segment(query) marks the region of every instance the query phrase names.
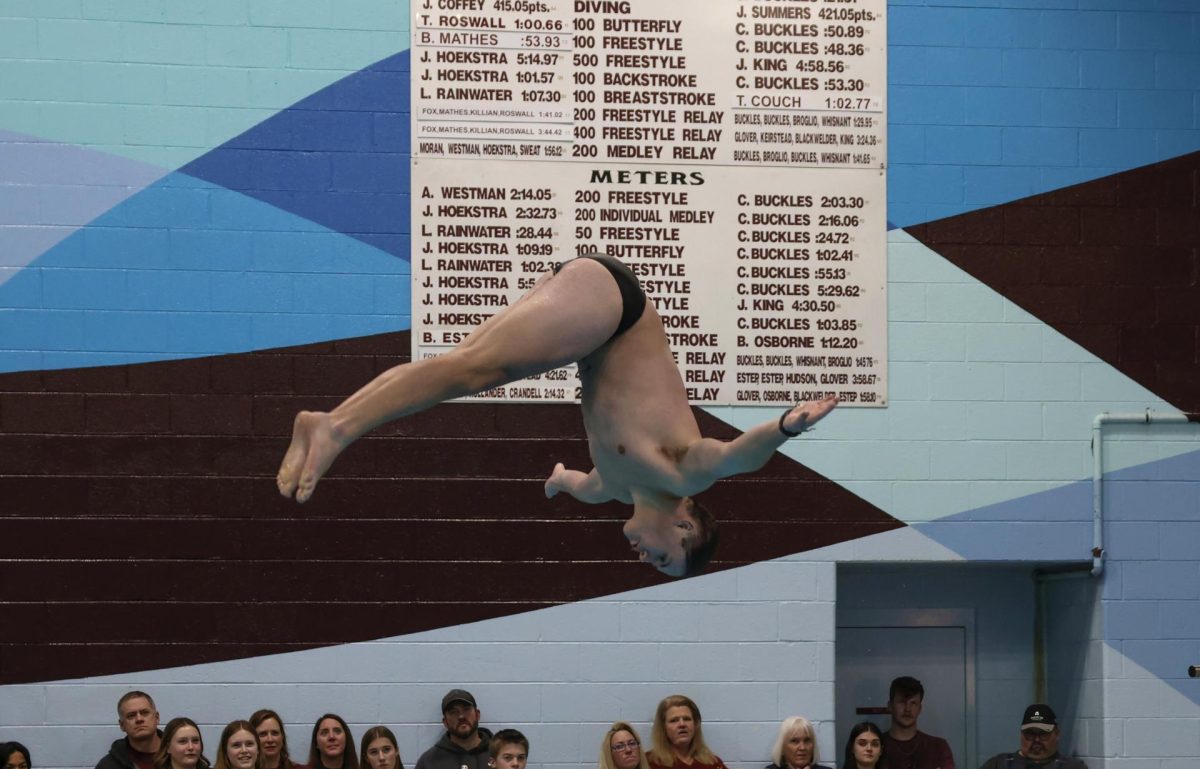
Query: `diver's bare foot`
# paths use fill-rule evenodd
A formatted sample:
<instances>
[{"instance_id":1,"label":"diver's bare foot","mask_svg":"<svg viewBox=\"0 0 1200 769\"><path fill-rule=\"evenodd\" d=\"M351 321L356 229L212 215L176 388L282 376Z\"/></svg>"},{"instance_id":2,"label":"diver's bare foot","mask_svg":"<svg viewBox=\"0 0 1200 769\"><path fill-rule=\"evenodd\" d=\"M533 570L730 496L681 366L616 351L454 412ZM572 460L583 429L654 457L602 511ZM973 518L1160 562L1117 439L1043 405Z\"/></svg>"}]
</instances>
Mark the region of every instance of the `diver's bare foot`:
<instances>
[{"instance_id":1,"label":"diver's bare foot","mask_svg":"<svg viewBox=\"0 0 1200 769\"><path fill-rule=\"evenodd\" d=\"M802 403L795 406L782 420L781 426L789 432L794 433L801 433L809 429L833 410L839 401L835 395L819 400Z\"/></svg>"},{"instance_id":2,"label":"diver's bare foot","mask_svg":"<svg viewBox=\"0 0 1200 769\"><path fill-rule=\"evenodd\" d=\"M545 483L544 490L547 498L553 498L558 492L562 490L559 484L559 480L565 469L564 464L560 462L556 464L550 476Z\"/></svg>"},{"instance_id":3,"label":"diver's bare foot","mask_svg":"<svg viewBox=\"0 0 1200 769\"><path fill-rule=\"evenodd\" d=\"M298 503L306 502L312 495L316 485L344 446L335 438L330 417L328 413L303 411L298 413L294 421L292 441L286 453L277 477L277 486L284 497L294 497Z\"/></svg>"}]
</instances>

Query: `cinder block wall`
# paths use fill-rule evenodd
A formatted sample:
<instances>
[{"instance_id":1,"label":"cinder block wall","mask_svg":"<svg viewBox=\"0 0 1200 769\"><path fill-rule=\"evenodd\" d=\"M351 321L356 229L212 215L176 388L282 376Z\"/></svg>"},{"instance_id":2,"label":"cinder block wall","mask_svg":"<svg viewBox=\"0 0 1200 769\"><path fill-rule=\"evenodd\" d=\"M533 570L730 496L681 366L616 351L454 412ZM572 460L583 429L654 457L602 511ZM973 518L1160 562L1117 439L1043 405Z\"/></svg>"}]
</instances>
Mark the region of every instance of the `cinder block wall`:
<instances>
[{"instance_id":1,"label":"cinder block wall","mask_svg":"<svg viewBox=\"0 0 1200 769\"><path fill-rule=\"evenodd\" d=\"M164 493L181 509L216 494L229 512L253 523L263 477L161 478L115 483L94 468L167 429L222 442L229 450L183 458L201 471L246 455L268 465L287 422L280 392L330 398L396 358L396 350L337 344L264 359L253 380L234 383L210 356L402 330L408 326L407 131L407 3L384 0L121 2L114 0L0 0L0 362L2 366L0 486L8 499L37 502L4 519L5 541L38 543L37 557L9 554L24 576L4 583L6 625L24 632L23 658L33 661L67 594L93 618L74 627L80 658L103 659L109 604L80 596L69 566L87 553L56 554L52 536L82 510L111 517L137 514ZM1191 0L967 0L960 3L889 2L889 221L900 227L890 239L890 409L839 413L813 442L788 447L788 454L915 529L917 537L839 550L833 560L1085 560L1090 543L1090 418L1100 410L1200 410L1198 173L1185 164L1134 182L1071 188L1200 150L1200 11ZM91 766L115 732L112 705L132 685L158 692L164 716L193 713L213 740L224 722L265 703L284 712L299 756L316 713L339 709L356 725L397 724L407 761L436 738L436 697L451 685L477 682L486 723L528 727L538 762L561 767L591 764L601 727L617 716L645 724L656 698L680 689L701 699L715 748L742 769L762 765L777 719L798 712L817 719L824 755L833 758L834 565L800 558L549 609L367 644L93 679L7 685L0 697L0 738L26 740L39 767ZM1200 524L1200 480L1194 427L1109 432L1108 564L1086 634L1055 637L1057 655L1087 645L1083 678L1054 684L1073 701L1076 749L1094 768L1181 769L1200 755L1200 693L1182 670L1200 659L1200 565L1188 545ZM168 583L159 596L114 607L149 623L188 622ZM132 441L116 451L79 452L71 437L116 432ZM202 360L161 379L122 366L191 357ZM223 642L221 622L195 629L198 664ZM493 416L476 437L538 439ZM253 573L240 612L266 611ZM230 188L231 170L257 163L253 186ZM1065 188L1063 194L1017 208L982 209ZM743 427L765 415L724 409L721 418ZM1088 597L1055 588L1064 613ZM70 464L47 492L31 480Z\"/></svg>"},{"instance_id":2,"label":"cinder block wall","mask_svg":"<svg viewBox=\"0 0 1200 769\"><path fill-rule=\"evenodd\" d=\"M357 736L374 723L389 724L397 734L403 759L409 765L442 735L438 705L446 690L464 685L478 698L484 726L521 728L532 740L532 760L541 766L593 765L603 733L614 719L633 721L646 741L657 700L672 693L685 693L700 703L708 743L732 765L753 768L764 762L781 718L802 713L816 721L821 749L832 758L835 563L791 561L756 565L651 589L381 641L145 673L4 687L0 731L29 744L41 766L91 766L116 736L114 705L121 693L135 687L153 694L164 718L187 714L201 724L209 757L223 724L263 706L278 710L286 722L293 755L306 760L313 719L326 711L340 713Z\"/></svg>"}]
</instances>

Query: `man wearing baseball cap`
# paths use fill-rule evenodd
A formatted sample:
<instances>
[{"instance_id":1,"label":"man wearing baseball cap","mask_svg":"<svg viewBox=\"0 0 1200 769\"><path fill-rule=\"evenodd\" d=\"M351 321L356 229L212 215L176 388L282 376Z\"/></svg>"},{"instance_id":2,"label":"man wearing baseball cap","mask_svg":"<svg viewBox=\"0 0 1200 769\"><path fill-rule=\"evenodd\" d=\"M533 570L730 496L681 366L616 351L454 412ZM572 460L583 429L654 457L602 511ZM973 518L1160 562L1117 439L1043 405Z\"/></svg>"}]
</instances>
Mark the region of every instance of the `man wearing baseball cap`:
<instances>
[{"instance_id":1,"label":"man wearing baseball cap","mask_svg":"<svg viewBox=\"0 0 1200 769\"><path fill-rule=\"evenodd\" d=\"M1060 756L1058 746L1061 734L1054 711L1048 705L1039 703L1028 706L1022 719L1020 735L1021 747L1017 753L1000 753L983 764L981 769L1087 769L1086 765L1080 758Z\"/></svg>"},{"instance_id":2,"label":"man wearing baseball cap","mask_svg":"<svg viewBox=\"0 0 1200 769\"><path fill-rule=\"evenodd\" d=\"M447 731L437 743L422 754L418 760L415 769L488 769L489 745L492 735L490 731L479 726L480 713L473 695L463 689L453 689L444 696L442 702L443 723Z\"/></svg>"}]
</instances>

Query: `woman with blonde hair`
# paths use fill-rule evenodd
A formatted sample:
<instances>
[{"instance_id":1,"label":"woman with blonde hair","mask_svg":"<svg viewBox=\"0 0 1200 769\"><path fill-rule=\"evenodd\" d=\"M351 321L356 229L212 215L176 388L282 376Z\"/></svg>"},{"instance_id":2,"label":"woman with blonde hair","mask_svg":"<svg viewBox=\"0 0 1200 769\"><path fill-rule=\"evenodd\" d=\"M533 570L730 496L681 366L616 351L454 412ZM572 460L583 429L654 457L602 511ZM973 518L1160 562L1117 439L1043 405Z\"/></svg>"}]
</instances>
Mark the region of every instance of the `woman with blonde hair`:
<instances>
[{"instance_id":1,"label":"woman with blonde hair","mask_svg":"<svg viewBox=\"0 0 1200 769\"><path fill-rule=\"evenodd\" d=\"M651 769L670 769L678 764L689 769L727 769L723 761L709 749L703 738L701 714L695 702L683 695L670 695L658 704L652 729L652 747L647 756Z\"/></svg>"},{"instance_id":2,"label":"woman with blonde hair","mask_svg":"<svg viewBox=\"0 0 1200 769\"><path fill-rule=\"evenodd\" d=\"M633 726L625 721L616 721L605 734L600 745L599 754L599 769L650 769L640 738Z\"/></svg>"},{"instance_id":3,"label":"woman with blonde hair","mask_svg":"<svg viewBox=\"0 0 1200 769\"><path fill-rule=\"evenodd\" d=\"M802 716L792 716L782 722L771 752L772 762L767 769L806 769L817 766L819 755L812 723Z\"/></svg>"}]
</instances>

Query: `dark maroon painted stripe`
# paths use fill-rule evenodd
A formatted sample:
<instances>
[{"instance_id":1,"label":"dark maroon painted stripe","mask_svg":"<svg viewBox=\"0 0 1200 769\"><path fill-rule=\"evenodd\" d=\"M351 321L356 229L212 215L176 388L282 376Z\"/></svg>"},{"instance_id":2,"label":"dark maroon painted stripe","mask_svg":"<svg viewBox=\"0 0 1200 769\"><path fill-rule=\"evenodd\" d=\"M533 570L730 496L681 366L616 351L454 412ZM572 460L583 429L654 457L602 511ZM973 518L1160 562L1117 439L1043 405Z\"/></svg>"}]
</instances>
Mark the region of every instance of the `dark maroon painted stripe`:
<instances>
[{"instance_id":1,"label":"dark maroon painted stripe","mask_svg":"<svg viewBox=\"0 0 1200 769\"><path fill-rule=\"evenodd\" d=\"M1179 409L1193 412L1200 409L1200 152L1003 205L908 228L916 238Z\"/></svg>"}]
</instances>

